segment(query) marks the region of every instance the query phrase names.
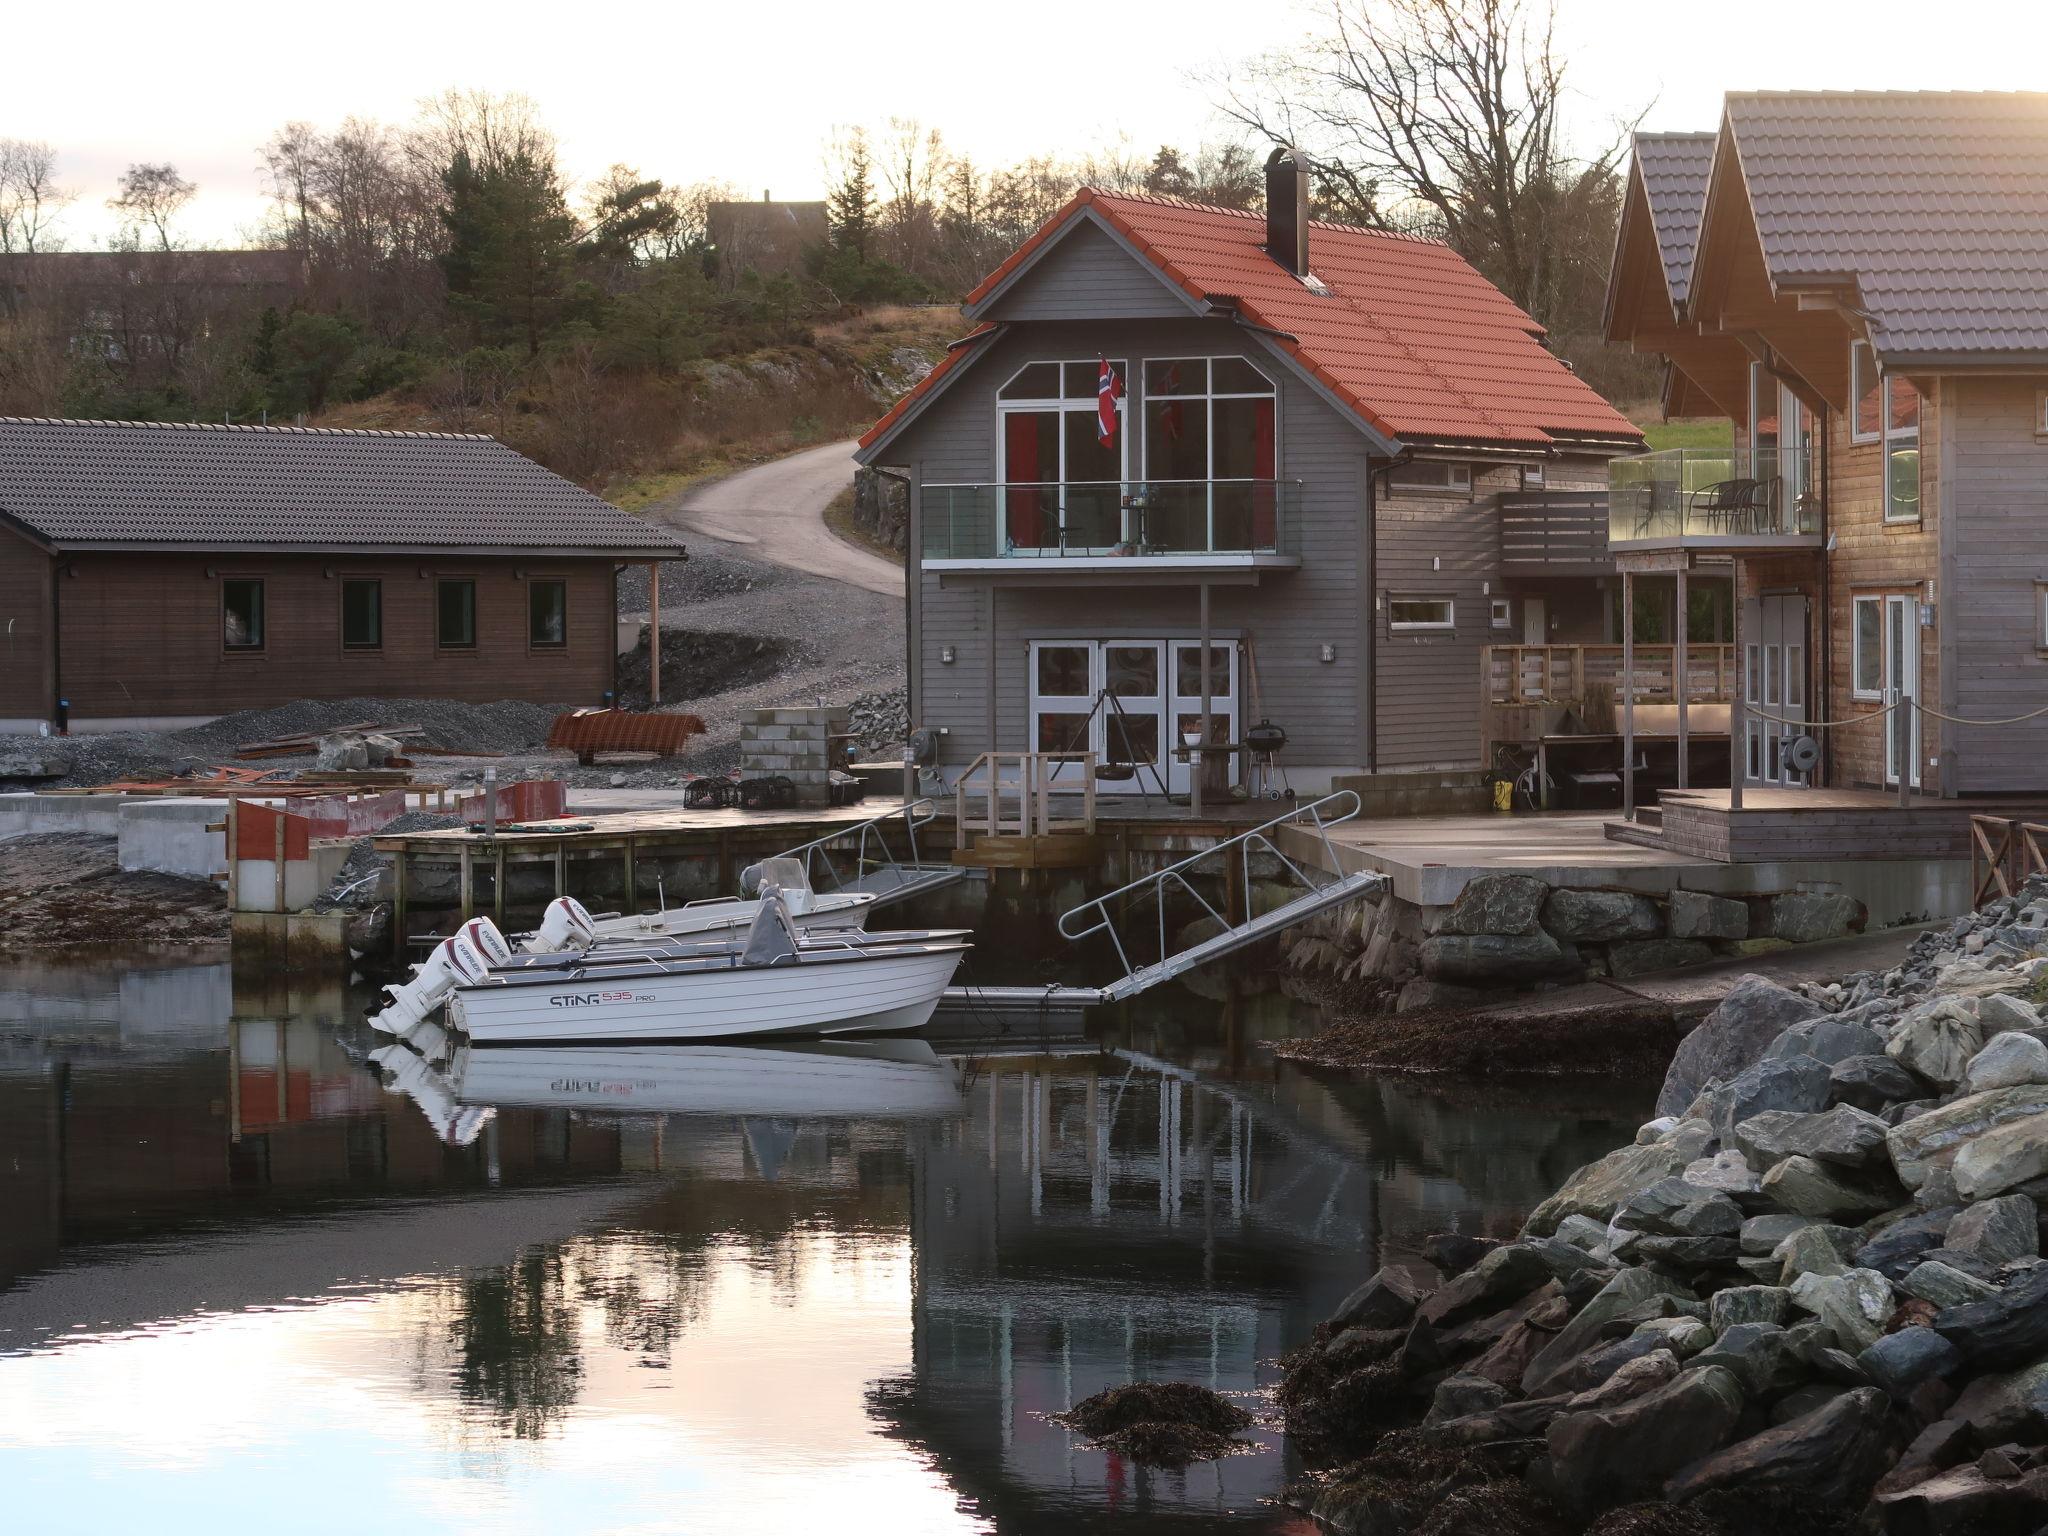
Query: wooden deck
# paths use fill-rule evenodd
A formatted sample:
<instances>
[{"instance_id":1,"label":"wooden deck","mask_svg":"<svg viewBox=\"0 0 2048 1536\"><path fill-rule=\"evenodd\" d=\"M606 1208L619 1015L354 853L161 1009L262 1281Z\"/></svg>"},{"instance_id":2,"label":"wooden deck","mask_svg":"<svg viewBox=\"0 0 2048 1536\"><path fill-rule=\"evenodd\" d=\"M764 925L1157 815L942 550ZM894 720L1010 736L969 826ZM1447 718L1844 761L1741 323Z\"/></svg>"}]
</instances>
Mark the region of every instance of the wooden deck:
<instances>
[{"instance_id":1,"label":"wooden deck","mask_svg":"<svg viewBox=\"0 0 2048 1536\"><path fill-rule=\"evenodd\" d=\"M1732 811L1727 788L1663 792L1658 808L1636 823L1609 821L1605 835L1619 843L1653 848L1683 857L1735 864L1808 860L1968 859L1971 851L1971 816L1988 815L2035 821L2048 817L2048 797L1954 800L1916 795L1902 808L1895 792L1845 789L1787 789L1753 787L1745 789L1743 809Z\"/></svg>"}]
</instances>

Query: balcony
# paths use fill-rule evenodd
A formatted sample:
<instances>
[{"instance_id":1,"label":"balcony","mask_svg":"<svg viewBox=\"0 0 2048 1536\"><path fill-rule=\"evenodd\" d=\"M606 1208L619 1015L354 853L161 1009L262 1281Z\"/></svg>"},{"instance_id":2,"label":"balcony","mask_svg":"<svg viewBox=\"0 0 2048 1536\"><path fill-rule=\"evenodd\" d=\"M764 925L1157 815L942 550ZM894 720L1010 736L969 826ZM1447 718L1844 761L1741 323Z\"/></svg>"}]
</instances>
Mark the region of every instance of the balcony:
<instances>
[{"instance_id":1,"label":"balcony","mask_svg":"<svg viewBox=\"0 0 2048 1536\"><path fill-rule=\"evenodd\" d=\"M1820 548L1822 541L1821 497L1814 481L1812 454L1767 449L1734 454L1699 449L1671 449L1611 461L1607 544L1615 553L1691 550L1754 553Z\"/></svg>"},{"instance_id":2,"label":"balcony","mask_svg":"<svg viewBox=\"0 0 2048 1536\"><path fill-rule=\"evenodd\" d=\"M927 484L922 487L921 566L933 571L1058 578L1090 571L1123 577L1218 574L1298 567L1301 482L1276 480L1209 480L1197 481Z\"/></svg>"},{"instance_id":3,"label":"balcony","mask_svg":"<svg viewBox=\"0 0 2048 1536\"><path fill-rule=\"evenodd\" d=\"M1615 568L1608 547L1608 495L1600 492L1537 491L1503 494L1500 498L1501 569L1506 576L1531 578L1594 577L1612 574Z\"/></svg>"}]
</instances>

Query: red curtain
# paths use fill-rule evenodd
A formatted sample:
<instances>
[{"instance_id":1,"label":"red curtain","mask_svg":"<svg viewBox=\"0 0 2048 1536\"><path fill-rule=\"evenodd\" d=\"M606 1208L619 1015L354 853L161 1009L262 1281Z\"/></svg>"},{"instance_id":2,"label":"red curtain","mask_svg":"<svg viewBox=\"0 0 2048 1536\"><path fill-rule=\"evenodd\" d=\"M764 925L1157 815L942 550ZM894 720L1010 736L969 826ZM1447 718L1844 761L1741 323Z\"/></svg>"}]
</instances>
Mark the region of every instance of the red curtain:
<instances>
[{"instance_id":1,"label":"red curtain","mask_svg":"<svg viewBox=\"0 0 2048 1536\"><path fill-rule=\"evenodd\" d=\"M1011 545L1029 548L1041 547L1043 540L1043 493L1037 487L1014 482L1037 480L1039 473L1039 418L1035 413L1013 411L1005 413L1005 482L1012 482L1005 491L1007 536Z\"/></svg>"},{"instance_id":2,"label":"red curtain","mask_svg":"<svg viewBox=\"0 0 2048 1536\"><path fill-rule=\"evenodd\" d=\"M1270 398L1255 402L1254 429L1253 548L1271 548L1276 542L1277 527L1275 447L1275 403Z\"/></svg>"}]
</instances>

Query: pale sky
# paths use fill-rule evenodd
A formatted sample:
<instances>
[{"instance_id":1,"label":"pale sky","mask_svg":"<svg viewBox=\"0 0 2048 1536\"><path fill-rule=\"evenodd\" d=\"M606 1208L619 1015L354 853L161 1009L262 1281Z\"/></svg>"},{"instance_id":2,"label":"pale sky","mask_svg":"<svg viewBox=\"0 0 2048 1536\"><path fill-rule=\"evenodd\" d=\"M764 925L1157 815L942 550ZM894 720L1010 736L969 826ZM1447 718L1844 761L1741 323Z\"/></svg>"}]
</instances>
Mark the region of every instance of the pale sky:
<instances>
[{"instance_id":1,"label":"pale sky","mask_svg":"<svg viewBox=\"0 0 2048 1536\"><path fill-rule=\"evenodd\" d=\"M47 140L58 149L61 178L81 193L61 232L73 248L103 243L113 224L103 205L128 162L167 159L202 190L182 223L189 244L235 243L263 206L256 146L293 117L330 129L349 113L403 123L419 99L455 85L531 95L560 139L565 172L584 179L621 160L675 183L717 179L789 199L822 196L823 148L837 126L913 116L983 163L1085 151L1126 135L1138 147L1221 135L1201 74L1248 55L1291 46L1314 27L1315 0L1033 0L1020 7L927 0L771 0L457 5L359 0L345 6L206 10L108 0L94 7L24 6L7 21L7 50L19 63L0 102L0 136ZM1812 0L1717 0L1693 7L1650 0L1559 0L1561 42L1583 131L1591 137L1654 100L1647 128L1713 128L1723 90L1758 88L2048 89L2048 9L2001 0L1823 3Z\"/></svg>"}]
</instances>

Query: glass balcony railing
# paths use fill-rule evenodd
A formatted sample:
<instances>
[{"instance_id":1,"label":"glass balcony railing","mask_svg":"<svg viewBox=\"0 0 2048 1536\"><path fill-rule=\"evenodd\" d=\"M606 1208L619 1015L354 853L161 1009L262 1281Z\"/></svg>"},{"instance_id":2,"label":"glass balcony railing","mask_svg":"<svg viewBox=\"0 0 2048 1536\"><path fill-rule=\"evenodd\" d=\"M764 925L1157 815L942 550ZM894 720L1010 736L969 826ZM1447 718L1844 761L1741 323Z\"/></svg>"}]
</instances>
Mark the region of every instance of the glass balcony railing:
<instances>
[{"instance_id":1,"label":"glass balcony railing","mask_svg":"<svg viewBox=\"0 0 2048 1536\"><path fill-rule=\"evenodd\" d=\"M1301 482L1274 480L1212 480L1200 481L928 484L922 488L923 558L928 559L1033 559L1271 554L1297 555Z\"/></svg>"},{"instance_id":2,"label":"glass balcony railing","mask_svg":"<svg viewBox=\"0 0 2048 1536\"><path fill-rule=\"evenodd\" d=\"M1814 485L1812 453L1785 449L1760 450L1738 454L1711 450L1673 449L1611 460L1609 471L1609 546L1683 538L1777 537L1820 533L1822 503Z\"/></svg>"}]
</instances>

